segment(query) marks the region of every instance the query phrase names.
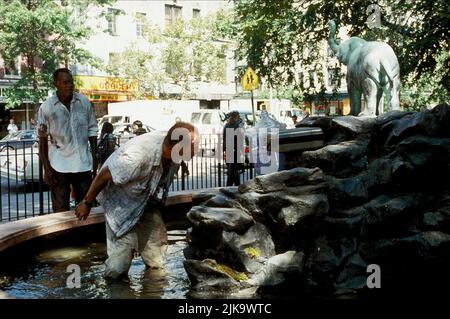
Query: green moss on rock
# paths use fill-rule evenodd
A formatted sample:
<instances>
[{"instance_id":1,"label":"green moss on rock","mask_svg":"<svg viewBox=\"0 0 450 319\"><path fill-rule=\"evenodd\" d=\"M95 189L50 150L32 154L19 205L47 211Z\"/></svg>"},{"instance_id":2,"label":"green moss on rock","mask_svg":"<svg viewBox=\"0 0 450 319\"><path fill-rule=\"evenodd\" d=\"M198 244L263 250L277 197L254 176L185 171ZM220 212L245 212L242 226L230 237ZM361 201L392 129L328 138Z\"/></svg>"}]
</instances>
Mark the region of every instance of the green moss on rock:
<instances>
[{"instance_id":1,"label":"green moss on rock","mask_svg":"<svg viewBox=\"0 0 450 319\"><path fill-rule=\"evenodd\" d=\"M210 266L219 271L225 273L237 281L244 281L248 280L248 278L246 274L242 272L238 272L234 270L230 267L226 265L217 263L216 261L211 259L206 259L208 260L205 260Z\"/></svg>"}]
</instances>

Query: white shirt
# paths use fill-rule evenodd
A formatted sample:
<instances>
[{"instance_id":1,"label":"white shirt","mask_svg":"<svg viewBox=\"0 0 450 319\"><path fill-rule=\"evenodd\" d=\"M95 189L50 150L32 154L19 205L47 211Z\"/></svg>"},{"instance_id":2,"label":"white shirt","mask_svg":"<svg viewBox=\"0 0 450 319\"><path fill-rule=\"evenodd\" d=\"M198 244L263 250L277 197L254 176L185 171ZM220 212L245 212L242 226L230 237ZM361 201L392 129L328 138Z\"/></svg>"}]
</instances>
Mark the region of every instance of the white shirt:
<instances>
[{"instance_id":1,"label":"white shirt","mask_svg":"<svg viewBox=\"0 0 450 319\"><path fill-rule=\"evenodd\" d=\"M112 176L112 181L102 191L98 196L98 200L105 210L105 217L110 228L118 238L130 231L139 220L143 213L147 202L150 196L157 196L159 191L164 188L168 189L172 181L172 177L180 165L171 162L170 166L167 171L163 173L163 169L161 161L162 155L162 145L167 132L155 131L135 137L113 153L106 161L103 165L108 167Z\"/></svg>"},{"instance_id":2,"label":"white shirt","mask_svg":"<svg viewBox=\"0 0 450 319\"><path fill-rule=\"evenodd\" d=\"M18 128L16 124L12 123L12 124L10 123L7 128L9 134L13 133L18 131Z\"/></svg>"},{"instance_id":3,"label":"white shirt","mask_svg":"<svg viewBox=\"0 0 450 319\"><path fill-rule=\"evenodd\" d=\"M74 92L70 107L70 113L65 105L60 102L56 94L45 101L40 107L38 113L38 128L41 124L45 124L51 140L51 144L49 148L49 159L51 167L57 171L63 173L69 173L86 172L92 170L92 156L89 147L89 137L96 137L98 132L98 127L94 112L91 103L84 95Z\"/></svg>"}]
</instances>

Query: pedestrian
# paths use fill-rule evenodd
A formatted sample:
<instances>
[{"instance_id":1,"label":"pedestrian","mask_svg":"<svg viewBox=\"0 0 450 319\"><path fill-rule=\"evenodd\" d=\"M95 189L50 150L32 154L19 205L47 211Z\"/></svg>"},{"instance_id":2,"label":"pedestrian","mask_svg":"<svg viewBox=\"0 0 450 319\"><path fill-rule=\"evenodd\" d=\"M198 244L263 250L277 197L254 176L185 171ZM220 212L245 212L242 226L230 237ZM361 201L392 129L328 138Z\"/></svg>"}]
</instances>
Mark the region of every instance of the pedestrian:
<instances>
[{"instance_id":1,"label":"pedestrian","mask_svg":"<svg viewBox=\"0 0 450 319\"><path fill-rule=\"evenodd\" d=\"M10 134L14 133L18 131L18 128L16 124L15 125L15 121L12 117L9 122L10 122L10 123L7 128L9 134Z\"/></svg>"},{"instance_id":2,"label":"pedestrian","mask_svg":"<svg viewBox=\"0 0 450 319\"><path fill-rule=\"evenodd\" d=\"M298 123L297 120L297 118L298 120L297 115L294 114L292 117L292 124L293 128L295 128L297 123Z\"/></svg>"},{"instance_id":3,"label":"pedestrian","mask_svg":"<svg viewBox=\"0 0 450 319\"><path fill-rule=\"evenodd\" d=\"M143 123L139 120L137 120L133 122L133 133L138 136L143 134L147 133L145 129L143 127Z\"/></svg>"},{"instance_id":4,"label":"pedestrian","mask_svg":"<svg viewBox=\"0 0 450 319\"><path fill-rule=\"evenodd\" d=\"M35 130L36 128L36 122L34 118L30 118L29 129L31 130Z\"/></svg>"},{"instance_id":5,"label":"pedestrian","mask_svg":"<svg viewBox=\"0 0 450 319\"><path fill-rule=\"evenodd\" d=\"M83 201L77 206L75 214L80 220L84 220L88 217L93 202L97 197L105 212L108 257L106 263L105 276L109 278L118 278L127 273L131 264L134 250L139 252L147 267L158 269L164 269L164 257L167 241L166 229L159 210L163 206L175 172L178 170L181 159L172 156L172 150L180 141L184 147L186 142L190 149L182 148L176 155L181 154L184 160L190 160L198 148L198 133L191 123L179 122L172 126L168 132L156 131L136 137L128 142L111 155L103 165ZM186 134L180 136L179 130L183 130Z\"/></svg>"},{"instance_id":6,"label":"pedestrian","mask_svg":"<svg viewBox=\"0 0 450 319\"><path fill-rule=\"evenodd\" d=\"M98 165L97 156L97 136L98 128L97 123L92 105L85 96L74 91L74 84L71 72L66 68L59 68L53 74L53 83L56 88L56 94L48 98L40 107L38 113L38 123L39 153L41 157L44 169L46 183L50 186L53 210L55 212L66 211L70 209L70 192L72 186L77 204L83 199L93 178L96 174ZM48 142L50 136L50 147Z\"/></svg>"},{"instance_id":7,"label":"pedestrian","mask_svg":"<svg viewBox=\"0 0 450 319\"><path fill-rule=\"evenodd\" d=\"M102 127L100 136L100 140L98 143L98 150L97 157L100 165L102 165L111 154L116 150L117 146L117 140L113 133L114 128L112 124L108 122L105 122Z\"/></svg>"},{"instance_id":8,"label":"pedestrian","mask_svg":"<svg viewBox=\"0 0 450 319\"><path fill-rule=\"evenodd\" d=\"M233 111L228 114L226 118L227 122L224 127L223 132L223 149L224 157L226 162L227 170L227 186L240 185L240 177L239 170L243 163L242 158L242 151L239 145L243 146L243 142L244 137L242 125L240 118L239 112ZM234 140L227 145L227 137L231 137L232 135ZM232 149L228 150L230 146ZM239 141L240 138L242 141Z\"/></svg>"}]
</instances>

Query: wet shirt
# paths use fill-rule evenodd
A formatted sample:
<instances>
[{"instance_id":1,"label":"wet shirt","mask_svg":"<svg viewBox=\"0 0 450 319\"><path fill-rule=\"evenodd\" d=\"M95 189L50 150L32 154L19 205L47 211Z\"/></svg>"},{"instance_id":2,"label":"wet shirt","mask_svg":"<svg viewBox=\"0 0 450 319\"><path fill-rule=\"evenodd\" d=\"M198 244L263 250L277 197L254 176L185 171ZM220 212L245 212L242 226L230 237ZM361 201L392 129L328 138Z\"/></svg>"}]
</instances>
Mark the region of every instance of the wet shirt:
<instances>
[{"instance_id":1,"label":"wet shirt","mask_svg":"<svg viewBox=\"0 0 450 319\"><path fill-rule=\"evenodd\" d=\"M92 156L89 147L89 137L96 137L98 133L98 127L94 112L90 102L86 97L81 94L74 92L69 111L65 105L60 102L56 94L45 101L38 110L38 128L41 124L45 124L50 137L51 144L49 148L49 159L51 167L57 171L63 173L69 173L86 172L92 170Z\"/></svg>"},{"instance_id":2,"label":"wet shirt","mask_svg":"<svg viewBox=\"0 0 450 319\"><path fill-rule=\"evenodd\" d=\"M99 195L98 199L105 211L105 217L110 228L117 237L120 237L128 232L136 225L143 213L150 196L157 196L162 189L168 190L174 174L178 169L178 165L171 161L168 167L164 170L161 162L162 154L162 145L167 132L154 131L154 132L143 134L132 139L113 153L103 165L108 167L112 175L112 179Z\"/></svg>"}]
</instances>

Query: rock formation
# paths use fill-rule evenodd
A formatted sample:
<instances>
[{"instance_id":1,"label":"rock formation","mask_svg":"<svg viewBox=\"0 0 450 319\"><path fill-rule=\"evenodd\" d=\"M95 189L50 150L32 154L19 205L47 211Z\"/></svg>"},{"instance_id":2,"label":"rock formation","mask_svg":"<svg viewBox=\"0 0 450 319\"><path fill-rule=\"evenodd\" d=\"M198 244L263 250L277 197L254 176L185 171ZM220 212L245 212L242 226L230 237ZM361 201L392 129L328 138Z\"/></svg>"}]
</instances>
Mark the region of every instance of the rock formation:
<instances>
[{"instance_id":1,"label":"rock formation","mask_svg":"<svg viewBox=\"0 0 450 319\"><path fill-rule=\"evenodd\" d=\"M376 118L368 117L307 118L298 125L321 127L325 137L325 146L318 150L299 153L286 153L288 170L258 177L240 186L221 189L219 194L192 208L188 215L192 227L188 233L189 248L185 252L185 268L191 280L194 293L214 292L214 296L232 296L240 291L249 291L254 295L271 288L283 287L282 292L288 296L294 291L307 295L320 296L339 296L357 293L360 297L378 290L367 288L368 266L375 263L381 270L381 293L412 292L421 289L434 289L450 282L450 152L450 105L439 105L431 110L417 113L393 111Z\"/></svg>"}]
</instances>

